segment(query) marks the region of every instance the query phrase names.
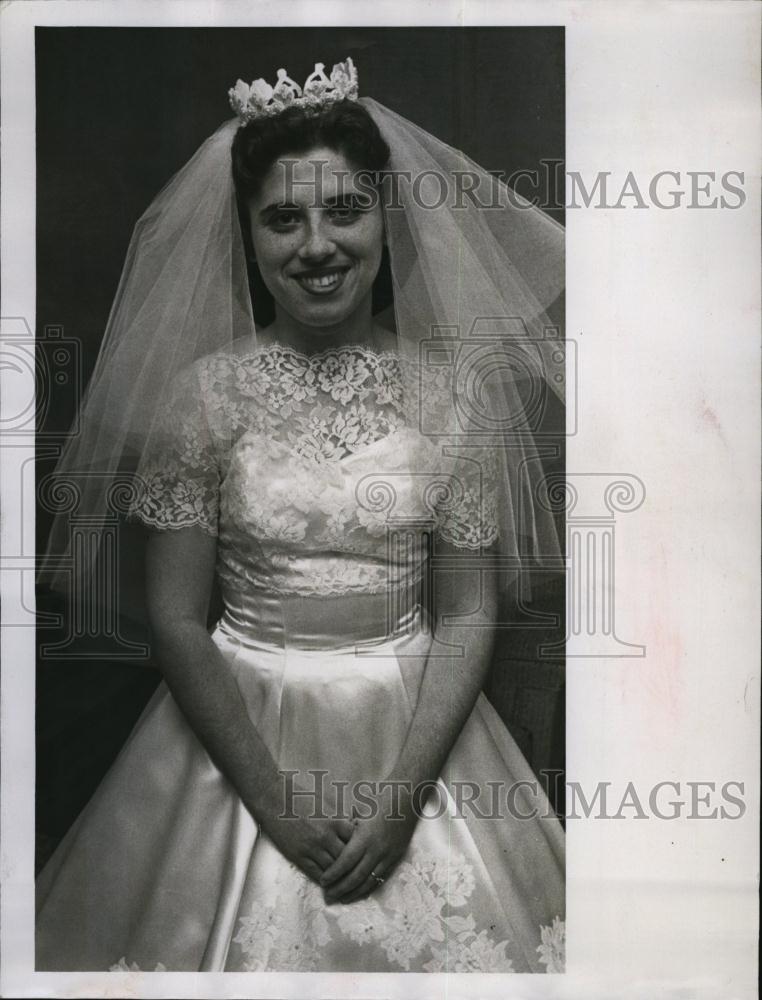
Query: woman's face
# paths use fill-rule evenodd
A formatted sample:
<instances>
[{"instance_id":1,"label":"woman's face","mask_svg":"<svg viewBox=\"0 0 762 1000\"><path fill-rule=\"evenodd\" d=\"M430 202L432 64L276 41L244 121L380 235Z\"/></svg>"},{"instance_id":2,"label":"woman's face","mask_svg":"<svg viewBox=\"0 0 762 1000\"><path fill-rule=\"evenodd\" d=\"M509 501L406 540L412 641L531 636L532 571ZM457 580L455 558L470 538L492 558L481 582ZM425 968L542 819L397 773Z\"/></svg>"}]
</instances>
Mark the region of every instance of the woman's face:
<instances>
[{"instance_id":1,"label":"woman's face","mask_svg":"<svg viewBox=\"0 0 762 1000\"><path fill-rule=\"evenodd\" d=\"M358 196L369 191L356 176L356 170L342 154L327 148L317 148L307 153L287 155L274 163L249 206L251 231L256 261L263 279L278 305L296 321L309 327L330 327L349 319L370 300L371 289L380 265L383 245L383 218L379 199L375 198L372 206L358 204Z\"/></svg>"}]
</instances>

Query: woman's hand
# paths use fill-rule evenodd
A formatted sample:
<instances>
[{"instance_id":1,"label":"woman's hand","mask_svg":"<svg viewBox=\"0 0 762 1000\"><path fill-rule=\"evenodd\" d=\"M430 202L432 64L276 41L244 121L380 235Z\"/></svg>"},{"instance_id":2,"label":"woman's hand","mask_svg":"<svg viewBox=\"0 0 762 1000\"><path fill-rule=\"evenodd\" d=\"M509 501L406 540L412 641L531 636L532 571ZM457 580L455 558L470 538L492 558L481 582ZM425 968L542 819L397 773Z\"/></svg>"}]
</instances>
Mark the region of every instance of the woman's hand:
<instances>
[{"instance_id":1,"label":"woman's hand","mask_svg":"<svg viewBox=\"0 0 762 1000\"><path fill-rule=\"evenodd\" d=\"M369 818L355 818L352 836L335 862L328 867L320 880L327 903L338 902L349 903L368 895L379 887L382 880L386 880L405 853L417 822L417 816L410 802L402 804L395 816L379 796L376 800L376 808Z\"/></svg>"},{"instance_id":2,"label":"woman's hand","mask_svg":"<svg viewBox=\"0 0 762 1000\"><path fill-rule=\"evenodd\" d=\"M354 834L337 860L325 872L321 881L327 901L351 902L373 891L390 874L405 852L426 798L433 793L438 777L443 773L447 757L474 707L490 664L497 612L497 590L495 572L479 571L476 575L461 573L443 574L437 585L435 600L437 611L435 638L454 652L428 656L416 704L404 744L385 784L405 789L426 789L422 797L412 801L412 792L405 792L400 807L401 819L392 818L389 810L376 809L371 817L358 820ZM478 588L478 609L474 609L474 586ZM446 554L447 545L438 543L438 549ZM451 624L460 619L468 619L462 624Z\"/></svg>"},{"instance_id":3,"label":"woman's hand","mask_svg":"<svg viewBox=\"0 0 762 1000\"><path fill-rule=\"evenodd\" d=\"M262 824L267 834L284 856L314 881L320 883L324 872L331 867L344 849L354 830L352 823L348 820L305 818L307 817L287 818L282 817Z\"/></svg>"},{"instance_id":4,"label":"woman's hand","mask_svg":"<svg viewBox=\"0 0 762 1000\"><path fill-rule=\"evenodd\" d=\"M154 650L172 695L215 764L227 776L250 813L285 856L316 882L338 856L354 830L350 819L312 819L305 805L292 807L292 818L281 817L285 806L282 775L270 751L253 724L229 664L205 629L216 556L216 541L195 527L153 535L148 548L147 592ZM294 795L294 803L309 801L314 810L314 800L309 796ZM325 805L321 815L328 817L335 813Z\"/></svg>"}]
</instances>

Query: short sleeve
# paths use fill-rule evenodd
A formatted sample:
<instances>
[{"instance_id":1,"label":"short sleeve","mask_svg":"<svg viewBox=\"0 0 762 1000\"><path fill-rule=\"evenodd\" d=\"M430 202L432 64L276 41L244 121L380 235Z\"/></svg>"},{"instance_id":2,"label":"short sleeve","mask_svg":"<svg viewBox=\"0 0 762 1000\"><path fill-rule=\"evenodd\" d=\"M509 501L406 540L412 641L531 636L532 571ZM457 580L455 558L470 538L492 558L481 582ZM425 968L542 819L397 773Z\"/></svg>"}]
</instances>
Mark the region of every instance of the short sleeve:
<instances>
[{"instance_id":1,"label":"short sleeve","mask_svg":"<svg viewBox=\"0 0 762 1000\"><path fill-rule=\"evenodd\" d=\"M436 533L444 541L456 547L474 550L492 545L499 538L498 521L498 463L494 449L485 447L462 448L457 458L453 459L449 474L449 485L442 498L437 510Z\"/></svg>"},{"instance_id":2,"label":"short sleeve","mask_svg":"<svg viewBox=\"0 0 762 1000\"><path fill-rule=\"evenodd\" d=\"M179 375L173 384L166 402L158 413L148 445L139 465L137 498L130 508L128 517L154 529L169 530L197 526L213 537L218 535L220 471L216 448L207 422L203 396L197 372L192 368Z\"/></svg>"}]
</instances>

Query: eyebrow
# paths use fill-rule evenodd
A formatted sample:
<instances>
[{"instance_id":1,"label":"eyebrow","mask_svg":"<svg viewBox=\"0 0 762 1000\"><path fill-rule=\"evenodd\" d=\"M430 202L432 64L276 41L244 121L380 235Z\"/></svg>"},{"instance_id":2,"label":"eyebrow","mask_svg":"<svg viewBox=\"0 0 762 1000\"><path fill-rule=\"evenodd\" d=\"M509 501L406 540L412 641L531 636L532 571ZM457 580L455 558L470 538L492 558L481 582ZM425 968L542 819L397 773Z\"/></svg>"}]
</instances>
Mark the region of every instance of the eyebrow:
<instances>
[{"instance_id":1,"label":"eyebrow","mask_svg":"<svg viewBox=\"0 0 762 1000\"><path fill-rule=\"evenodd\" d=\"M275 212L280 211L298 211L299 209L296 204L283 202L272 203L258 213L262 219Z\"/></svg>"},{"instance_id":2,"label":"eyebrow","mask_svg":"<svg viewBox=\"0 0 762 1000\"><path fill-rule=\"evenodd\" d=\"M350 204L363 196L359 192L347 192L343 194L325 198L321 207L330 207L340 204ZM300 211L302 207L294 203L284 202L277 202L269 205L263 209L258 213L260 218L264 219L270 215L278 211Z\"/></svg>"}]
</instances>

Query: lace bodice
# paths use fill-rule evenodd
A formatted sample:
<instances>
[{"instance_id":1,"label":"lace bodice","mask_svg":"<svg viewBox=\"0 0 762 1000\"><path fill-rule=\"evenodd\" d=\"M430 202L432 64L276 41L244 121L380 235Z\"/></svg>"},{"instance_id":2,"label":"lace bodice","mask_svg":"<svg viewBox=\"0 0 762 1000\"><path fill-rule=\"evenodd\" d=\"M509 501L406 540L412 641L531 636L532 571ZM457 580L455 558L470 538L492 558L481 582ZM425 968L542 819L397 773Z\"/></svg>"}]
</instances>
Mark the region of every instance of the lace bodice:
<instances>
[{"instance_id":1,"label":"lace bodice","mask_svg":"<svg viewBox=\"0 0 762 1000\"><path fill-rule=\"evenodd\" d=\"M374 593L415 584L421 577L424 559L423 536L430 533L452 545L471 550L496 541L495 464L487 449L470 449L466 458L449 457L440 443L420 432L412 415L418 375L414 365L390 351L375 352L359 346L330 349L310 357L279 345L268 345L246 354L218 353L198 361L178 378L165 408L161 428L139 470L145 487L132 513L147 525L164 530L195 526L218 538L219 574L225 591L239 593L249 588L280 594ZM444 399L447 386L427 387L424 401L429 411Z\"/></svg>"}]
</instances>

